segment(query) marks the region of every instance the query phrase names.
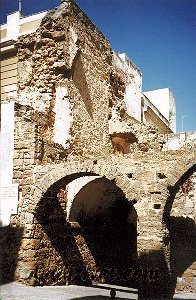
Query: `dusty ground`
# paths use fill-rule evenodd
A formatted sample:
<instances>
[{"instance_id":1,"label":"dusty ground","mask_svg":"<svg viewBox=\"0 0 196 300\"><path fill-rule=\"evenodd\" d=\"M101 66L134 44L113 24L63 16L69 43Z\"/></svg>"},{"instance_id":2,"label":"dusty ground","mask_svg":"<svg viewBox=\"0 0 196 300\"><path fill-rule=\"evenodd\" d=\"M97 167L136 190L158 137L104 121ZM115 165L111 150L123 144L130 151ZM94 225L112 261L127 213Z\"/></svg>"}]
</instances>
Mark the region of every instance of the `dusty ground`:
<instances>
[{"instance_id":1,"label":"dusty ground","mask_svg":"<svg viewBox=\"0 0 196 300\"><path fill-rule=\"evenodd\" d=\"M111 299L110 292L111 288L115 288L116 292L116 300L121 299L138 299L138 294L136 289L121 287L105 285L100 285L95 287L73 286L74 285L66 286L53 286L35 287L25 286L14 282L8 284L2 285L0 289L1 293L0 300L71 300L75 299L86 300L98 300ZM175 294L174 299L196 299L196 294ZM157 300L162 300L158 299L154 298Z\"/></svg>"}]
</instances>

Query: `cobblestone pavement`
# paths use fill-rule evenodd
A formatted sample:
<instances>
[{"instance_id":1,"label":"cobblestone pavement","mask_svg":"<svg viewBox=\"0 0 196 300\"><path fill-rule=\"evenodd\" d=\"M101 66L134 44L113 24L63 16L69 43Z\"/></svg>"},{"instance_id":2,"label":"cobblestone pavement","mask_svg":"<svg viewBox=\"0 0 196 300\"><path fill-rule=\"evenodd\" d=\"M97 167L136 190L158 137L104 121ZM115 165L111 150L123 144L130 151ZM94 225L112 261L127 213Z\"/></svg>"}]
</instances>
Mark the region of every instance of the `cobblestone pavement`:
<instances>
[{"instance_id":1,"label":"cobblestone pavement","mask_svg":"<svg viewBox=\"0 0 196 300\"><path fill-rule=\"evenodd\" d=\"M0 299L3 300L72 300L76 299L81 300L104 300L111 299L110 293L111 287L116 289L116 295L115 300L130 299L138 299L137 290L129 288L113 286L105 285L100 285L96 287L92 287L76 286L72 285L68 286L53 286L35 287L25 286L14 282L0 286ZM175 294L174 299L184 300L182 299L196 299L196 295L190 294ZM161 300L160 298L156 300Z\"/></svg>"}]
</instances>

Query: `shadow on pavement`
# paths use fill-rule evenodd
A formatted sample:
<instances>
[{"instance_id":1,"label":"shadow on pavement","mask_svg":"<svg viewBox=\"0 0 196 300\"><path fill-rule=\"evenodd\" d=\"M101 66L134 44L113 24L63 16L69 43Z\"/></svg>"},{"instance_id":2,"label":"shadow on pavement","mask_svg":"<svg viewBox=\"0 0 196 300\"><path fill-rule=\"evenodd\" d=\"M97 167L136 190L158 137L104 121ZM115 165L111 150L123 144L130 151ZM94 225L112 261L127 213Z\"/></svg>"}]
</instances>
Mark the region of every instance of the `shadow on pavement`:
<instances>
[{"instance_id":1,"label":"shadow on pavement","mask_svg":"<svg viewBox=\"0 0 196 300\"><path fill-rule=\"evenodd\" d=\"M121 288L120 286L118 287L113 287L113 289L117 292L129 293L130 295L130 293L134 294L138 294L138 291L136 290L132 290L124 288L126 287ZM103 289L108 290L110 291L112 287L108 286L92 285L93 288Z\"/></svg>"}]
</instances>

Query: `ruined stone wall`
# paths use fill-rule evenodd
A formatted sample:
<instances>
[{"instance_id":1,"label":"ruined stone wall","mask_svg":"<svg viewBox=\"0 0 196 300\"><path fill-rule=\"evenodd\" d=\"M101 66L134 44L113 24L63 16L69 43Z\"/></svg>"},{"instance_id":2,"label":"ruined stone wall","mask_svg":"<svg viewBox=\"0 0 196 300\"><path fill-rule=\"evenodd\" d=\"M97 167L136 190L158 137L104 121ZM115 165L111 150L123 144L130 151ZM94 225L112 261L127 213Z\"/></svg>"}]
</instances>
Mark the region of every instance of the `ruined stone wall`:
<instances>
[{"instance_id":1,"label":"ruined stone wall","mask_svg":"<svg viewBox=\"0 0 196 300\"><path fill-rule=\"evenodd\" d=\"M118 188L122 190L127 200L137 199L135 206L138 220L137 231L137 243L138 261L136 258L136 264L132 262L133 273L126 283L138 286L141 291L147 284L148 290L162 287L164 291L163 281L167 283L171 278L170 274L173 258L165 249L165 230L163 223L163 216L169 193L168 187L175 184L183 174L190 167L194 157L193 152L189 152L179 161L182 152L157 153L152 156L148 153L141 155L139 153L123 155L113 155L106 158L99 158L95 163L91 160L84 162L78 161L55 165L49 164L37 167L35 177L35 185L29 196L28 207L23 207L23 217L25 210L30 219L25 221L25 232L22 243L17 271L17 278L31 284L61 284L69 280L74 283L79 282L84 279L83 283L96 282L110 282L110 275L105 271L105 275L100 275L100 271L97 267L97 254L89 250L89 235L84 235L85 230L66 221L66 208L67 198L66 185L79 176L99 175L115 181ZM193 284L187 286L187 278L193 278L195 270L192 259L186 264L180 263L182 270L187 272L182 279L186 284L187 290L194 290ZM151 280L151 286L146 278L146 268L159 271L159 282ZM114 282L122 284L123 273L117 272L118 275ZM174 273L172 279L175 283L180 273ZM193 244L189 244L187 250L192 251ZM108 253L102 253L103 263ZM176 259L178 253L171 252ZM176 231L170 229L170 234ZM128 249L126 245L120 248ZM179 223L177 228L183 225ZM95 226L93 235L97 229ZM140 271L136 270L139 265Z\"/></svg>"},{"instance_id":2,"label":"ruined stone wall","mask_svg":"<svg viewBox=\"0 0 196 300\"><path fill-rule=\"evenodd\" d=\"M109 102L109 106L110 110L109 115L109 131L114 153L130 153L140 151L142 152L162 150L164 139L160 132L159 128L153 124L149 124L145 125L141 120L141 102L142 92L141 94L142 76L140 70L123 54L119 54L113 53L113 59L112 72L110 76L110 86L112 94L112 97Z\"/></svg>"},{"instance_id":3,"label":"ruined stone wall","mask_svg":"<svg viewBox=\"0 0 196 300\"><path fill-rule=\"evenodd\" d=\"M30 36L22 37L18 43L19 73L19 101L29 105L45 113L51 121L48 129L45 134L50 142L55 141L55 124L58 113L56 106L61 110L61 118L68 116L70 120L69 124L58 124L58 131L57 135L61 135L61 132L67 131L67 135L61 143L64 147L72 146L72 154L83 155L88 152L88 156L92 151L97 152L105 148L107 152L109 138L108 133L108 100L110 97L109 83L112 55L109 43L76 5L70 6L70 3L63 3L57 10L48 14L43 20L40 27L36 33ZM60 87L62 96L61 102L57 103L60 96L58 92ZM65 100L69 102L69 107L64 105Z\"/></svg>"},{"instance_id":4,"label":"ruined stone wall","mask_svg":"<svg viewBox=\"0 0 196 300\"><path fill-rule=\"evenodd\" d=\"M185 291L196 290L196 279L195 275L196 269L196 257L195 253L196 241L196 205L195 201L196 197L196 172L189 177L178 187L178 191L175 196L175 197L171 211L170 231L171 231L170 237L171 241L170 250L172 259L171 264L173 271L177 276L177 289L181 291ZM178 263L182 260L184 265L189 266L186 270Z\"/></svg>"},{"instance_id":5,"label":"ruined stone wall","mask_svg":"<svg viewBox=\"0 0 196 300\"><path fill-rule=\"evenodd\" d=\"M36 178L36 167L38 164L49 163L61 161L61 162L66 160L68 154L66 149L61 146L61 145L50 142L44 138L44 131L48 126L48 119L46 115L35 110L30 106L25 105L21 105L15 102L14 111L14 159L13 182L19 183L19 194L18 211L18 215L21 219L23 225L28 220L25 215L21 216L21 208L27 211L29 207L29 196L31 193L32 186L34 186Z\"/></svg>"},{"instance_id":6,"label":"ruined stone wall","mask_svg":"<svg viewBox=\"0 0 196 300\"><path fill-rule=\"evenodd\" d=\"M36 165L35 158L36 131L36 125L33 121L31 117L32 109L19 105L15 104L14 111L15 109L14 128L14 164L13 181L19 183L19 195L18 212L19 215L23 206L28 206L28 196L30 192L32 184L34 184L33 177L33 169ZM23 224L27 220L24 216Z\"/></svg>"},{"instance_id":7,"label":"ruined stone wall","mask_svg":"<svg viewBox=\"0 0 196 300\"><path fill-rule=\"evenodd\" d=\"M14 165L14 181L18 182L20 187L18 214L12 217L12 225L21 227L23 232L16 270L16 279L29 284L64 284L67 280L73 283L111 282L139 287L141 294L143 287L150 290L149 281L153 290L164 292L167 282L171 281L170 289L174 290L177 277L182 276L184 271L187 282L195 274L192 258L185 265L181 264L181 274L174 271L172 254L177 257L174 250L171 254L167 249L176 249L176 239L172 235L175 231L173 226L181 227L184 219L177 225L171 225L173 214L164 220L165 207L171 197L169 187L173 187L183 174L193 165L194 157L193 149L167 152L162 151L164 136L158 134L157 129L143 124L127 114L124 99L127 78L126 74L115 72L112 63L113 55L108 42L75 4L71 6L71 2L67 1L44 18L37 32L29 36L21 37L18 43L18 98L15 105L15 142ZM76 178L93 175L107 178L115 186L114 191L121 189L124 199L117 208L106 231L99 232L99 225L87 226L94 229L90 232L80 224L70 223L67 219L67 185ZM123 206L129 205L134 199L138 200L134 207L137 214L137 236L130 243L130 236L123 222L119 228L113 221L118 220L118 214ZM110 262L110 268L117 263L119 269L127 264L122 255L116 255L117 248L126 252L130 266L140 266L135 268L124 283L121 277L129 275L122 274L115 279L102 274L98 268L101 255L101 266ZM97 234L118 237L103 245L97 244L94 239ZM193 205L191 188L188 192L188 202L184 205L183 192L176 196L181 206ZM147 278L148 269L158 270L159 281ZM194 289L193 284L186 285L188 290ZM112 256L108 250L108 244L112 246ZM73 269L81 273L72 275ZM193 213L187 210L190 220ZM192 252L192 244L186 246ZM123 221L127 216L123 210ZM195 225L188 219L193 229ZM137 243L137 253L133 250ZM111 227L117 231L111 233ZM117 228L125 229L124 233ZM134 248L129 248L131 243Z\"/></svg>"},{"instance_id":8,"label":"ruined stone wall","mask_svg":"<svg viewBox=\"0 0 196 300\"><path fill-rule=\"evenodd\" d=\"M114 152L122 153L127 154L125 153L142 152L146 152L161 151L163 147L164 143L164 136L161 134L159 134L157 129L155 126L145 125L124 113L122 116L116 115L109 120L109 129L112 145L113 143Z\"/></svg>"},{"instance_id":9,"label":"ruined stone wall","mask_svg":"<svg viewBox=\"0 0 196 300\"><path fill-rule=\"evenodd\" d=\"M108 41L76 5L65 2L53 12L47 14L36 33L21 37L17 43L18 51L18 79L19 103L32 106L36 110L42 112L48 120L48 126L43 130L45 139L47 139L49 144L55 142L70 150L71 155L89 157L95 154L102 155L116 151L115 143L116 135L125 133L125 136L120 136L120 143L124 143L117 152L127 153L135 149L139 151L157 150L162 148L162 137L158 135L158 130L152 126L146 126L135 119L135 111L141 115L141 75L139 70L129 62L120 61L124 68L116 66L115 58ZM136 140L131 140L134 135ZM133 147L129 145L134 143Z\"/></svg>"}]
</instances>

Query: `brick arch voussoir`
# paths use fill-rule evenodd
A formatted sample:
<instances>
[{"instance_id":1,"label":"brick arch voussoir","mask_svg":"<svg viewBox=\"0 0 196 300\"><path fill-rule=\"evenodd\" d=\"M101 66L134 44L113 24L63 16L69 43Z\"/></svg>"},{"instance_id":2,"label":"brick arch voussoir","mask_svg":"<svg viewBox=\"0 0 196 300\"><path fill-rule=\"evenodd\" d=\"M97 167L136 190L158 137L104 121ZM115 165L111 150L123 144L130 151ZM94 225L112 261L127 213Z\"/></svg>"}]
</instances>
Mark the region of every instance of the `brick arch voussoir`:
<instances>
[{"instance_id":1,"label":"brick arch voussoir","mask_svg":"<svg viewBox=\"0 0 196 300\"><path fill-rule=\"evenodd\" d=\"M182 158L183 157L179 157L179 159L176 164L174 169L170 171L169 181L168 182L170 186L174 186L179 179L191 168L195 165L196 159L195 160L195 155L191 155L193 156Z\"/></svg>"},{"instance_id":2,"label":"brick arch voussoir","mask_svg":"<svg viewBox=\"0 0 196 300\"><path fill-rule=\"evenodd\" d=\"M113 167L112 165L108 165L108 159L105 159L104 167L102 166L98 167L98 166L93 164L92 160L88 160L83 162L78 161L78 162L60 164L51 166L49 170L45 167L41 170L44 175L37 183L32 190L31 193L33 201L32 211L30 212L34 213L37 206L39 202L48 189L56 182L61 179L67 176L77 173L81 173L85 172L97 174L99 176L105 177L110 180L115 179L116 177L120 178L123 177L123 174L119 173L118 169ZM127 193L127 186L116 181L118 187L123 191L126 196Z\"/></svg>"}]
</instances>

